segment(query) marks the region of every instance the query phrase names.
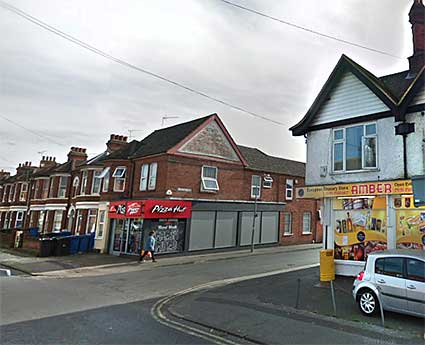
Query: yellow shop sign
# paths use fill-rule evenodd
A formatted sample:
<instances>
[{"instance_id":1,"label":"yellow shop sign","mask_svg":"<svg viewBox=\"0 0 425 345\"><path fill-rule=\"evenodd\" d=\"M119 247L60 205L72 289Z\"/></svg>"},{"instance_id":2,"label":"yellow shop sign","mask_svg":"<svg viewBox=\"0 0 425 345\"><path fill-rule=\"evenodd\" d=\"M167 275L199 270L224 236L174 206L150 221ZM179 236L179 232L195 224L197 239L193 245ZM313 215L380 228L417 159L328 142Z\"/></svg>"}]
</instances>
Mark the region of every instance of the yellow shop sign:
<instances>
[{"instance_id":1,"label":"yellow shop sign","mask_svg":"<svg viewBox=\"0 0 425 345\"><path fill-rule=\"evenodd\" d=\"M411 180L398 180L396 181L362 182L364 183L348 184L327 185L319 186L309 186L296 188L296 198L311 198L318 199L326 197L350 197L367 196L378 195L401 194L412 194L412 185Z\"/></svg>"}]
</instances>

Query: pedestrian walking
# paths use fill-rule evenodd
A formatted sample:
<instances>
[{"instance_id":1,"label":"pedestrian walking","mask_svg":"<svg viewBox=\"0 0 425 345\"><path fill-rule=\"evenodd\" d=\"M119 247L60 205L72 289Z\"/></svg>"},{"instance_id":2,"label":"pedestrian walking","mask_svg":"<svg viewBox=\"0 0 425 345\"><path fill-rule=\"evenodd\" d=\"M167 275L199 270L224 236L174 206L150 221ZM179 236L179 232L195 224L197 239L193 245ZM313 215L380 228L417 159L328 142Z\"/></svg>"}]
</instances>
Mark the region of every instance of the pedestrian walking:
<instances>
[{"instance_id":1,"label":"pedestrian walking","mask_svg":"<svg viewBox=\"0 0 425 345\"><path fill-rule=\"evenodd\" d=\"M150 231L149 234L149 236L144 247L144 251L142 255L141 255L139 259L139 263L143 262L144 257L145 257L149 252L152 258L152 262L156 262L154 254L155 250L155 245L156 241L155 236L155 231Z\"/></svg>"}]
</instances>

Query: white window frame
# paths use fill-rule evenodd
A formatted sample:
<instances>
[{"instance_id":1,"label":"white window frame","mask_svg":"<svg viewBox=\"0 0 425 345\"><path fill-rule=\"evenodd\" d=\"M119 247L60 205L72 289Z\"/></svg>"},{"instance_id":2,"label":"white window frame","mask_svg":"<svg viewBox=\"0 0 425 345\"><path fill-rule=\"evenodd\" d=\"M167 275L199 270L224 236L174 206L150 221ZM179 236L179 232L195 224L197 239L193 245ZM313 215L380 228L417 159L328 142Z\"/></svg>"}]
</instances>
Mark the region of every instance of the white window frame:
<instances>
[{"instance_id":1,"label":"white window frame","mask_svg":"<svg viewBox=\"0 0 425 345\"><path fill-rule=\"evenodd\" d=\"M17 201L19 186L21 185L21 183L17 183L16 185L15 183L15 188L13 196L13 200L12 200L13 202Z\"/></svg>"},{"instance_id":2,"label":"white window frame","mask_svg":"<svg viewBox=\"0 0 425 345\"><path fill-rule=\"evenodd\" d=\"M100 179L102 179L102 189L101 187L102 192L108 192L109 186L110 171L110 167L105 167L99 176Z\"/></svg>"},{"instance_id":3,"label":"white window frame","mask_svg":"<svg viewBox=\"0 0 425 345\"><path fill-rule=\"evenodd\" d=\"M12 217L11 218L11 213L10 211L6 211L5 217L4 226L5 229L9 229L10 227L10 221Z\"/></svg>"},{"instance_id":4,"label":"white window frame","mask_svg":"<svg viewBox=\"0 0 425 345\"><path fill-rule=\"evenodd\" d=\"M125 178L127 168L124 166L118 166L120 167L116 167L112 176L114 178L114 182L113 191L116 192L121 192L125 191L126 183L126 176ZM122 181L122 189L118 189L117 187L117 183L118 181Z\"/></svg>"},{"instance_id":5,"label":"white window frame","mask_svg":"<svg viewBox=\"0 0 425 345\"><path fill-rule=\"evenodd\" d=\"M98 210L91 208L93 209L88 209L87 213L86 230L86 234L90 234L92 232L96 232L96 226ZM89 229L90 223L90 219L93 218L94 218L93 227L94 225L94 231L91 231L91 229ZM94 215L90 213L93 211L95 212Z\"/></svg>"},{"instance_id":6,"label":"white window frame","mask_svg":"<svg viewBox=\"0 0 425 345\"><path fill-rule=\"evenodd\" d=\"M284 236L286 236L293 235L292 226L292 213L290 212L284 212ZM287 224L286 220L286 216L290 217L289 218L289 220L288 227L289 229L286 228Z\"/></svg>"},{"instance_id":7,"label":"white window frame","mask_svg":"<svg viewBox=\"0 0 425 345\"><path fill-rule=\"evenodd\" d=\"M63 211L61 210L56 210L54 214L53 223L53 229L52 229L54 232L59 231L61 231L63 216ZM57 226L59 223L59 228L57 228Z\"/></svg>"},{"instance_id":8,"label":"white window frame","mask_svg":"<svg viewBox=\"0 0 425 345\"><path fill-rule=\"evenodd\" d=\"M16 215L15 224L15 228L21 228L23 227L24 213L24 211L17 211ZM18 222L21 222L20 226L18 227Z\"/></svg>"},{"instance_id":9,"label":"white window frame","mask_svg":"<svg viewBox=\"0 0 425 345\"><path fill-rule=\"evenodd\" d=\"M80 209L78 209L76 213L75 220L76 218L75 234L77 235L81 234L80 233L82 222L82 217L83 219L82 210Z\"/></svg>"},{"instance_id":10,"label":"white window frame","mask_svg":"<svg viewBox=\"0 0 425 345\"><path fill-rule=\"evenodd\" d=\"M367 122L369 123L356 124L344 127L334 128L332 131L332 171L336 173L354 172L358 172L378 169L378 159L379 155L378 148L377 122ZM361 141L361 168L356 170L347 170L346 165L346 130L350 128L357 127L361 126L363 127L363 133ZM365 143L367 139L375 139L375 155L376 159L375 166L371 167L366 167L365 152ZM342 144L343 150L343 164L341 170L335 170L335 146L338 144ZM366 134L366 127L374 124L375 128L375 134ZM335 139L335 132L342 131L342 139Z\"/></svg>"},{"instance_id":11,"label":"white window frame","mask_svg":"<svg viewBox=\"0 0 425 345\"><path fill-rule=\"evenodd\" d=\"M86 193L87 184L88 176L88 171L86 170L85 169L82 173L82 177L80 189L80 195L85 195Z\"/></svg>"},{"instance_id":12,"label":"white window frame","mask_svg":"<svg viewBox=\"0 0 425 345\"><path fill-rule=\"evenodd\" d=\"M98 195L99 195L102 187L102 180L100 176L102 173L102 171L94 170L93 172L92 179L92 183L91 194ZM96 191L95 189L96 187Z\"/></svg>"},{"instance_id":13,"label":"white window frame","mask_svg":"<svg viewBox=\"0 0 425 345\"><path fill-rule=\"evenodd\" d=\"M68 176L61 176L59 177L58 194L58 198L64 198L66 197L66 193L68 184ZM63 191L63 193L60 192ZM65 184L64 182L65 180Z\"/></svg>"},{"instance_id":14,"label":"white window frame","mask_svg":"<svg viewBox=\"0 0 425 345\"><path fill-rule=\"evenodd\" d=\"M43 232L44 228L45 216L45 211L39 211L37 222L37 227L39 228L39 232Z\"/></svg>"},{"instance_id":15,"label":"white window frame","mask_svg":"<svg viewBox=\"0 0 425 345\"><path fill-rule=\"evenodd\" d=\"M5 185L3 191L2 202L6 202L7 198L8 198L8 194L10 189L8 190L7 189L8 186L9 186L9 189L10 187L10 185L7 185ZM7 190L8 193L6 193Z\"/></svg>"},{"instance_id":16,"label":"white window frame","mask_svg":"<svg viewBox=\"0 0 425 345\"><path fill-rule=\"evenodd\" d=\"M263 188L266 188L271 189L274 181L272 177L269 175L267 175L263 177Z\"/></svg>"},{"instance_id":17,"label":"white window frame","mask_svg":"<svg viewBox=\"0 0 425 345\"><path fill-rule=\"evenodd\" d=\"M96 229L96 239L103 239L104 234L104 230L106 215L106 210L99 210L98 213L98 225Z\"/></svg>"},{"instance_id":18,"label":"white window frame","mask_svg":"<svg viewBox=\"0 0 425 345\"><path fill-rule=\"evenodd\" d=\"M252 175L251 178L251 198L257 198L257 199L261 197L261 180L262 182L261 176L257 175ZM254 193L254 189L257 188L258 188L258 195L255 195Z\"/></svg>"},{"instance_id":19,"label":"white window frame","mask_svg":"<svg viewBox=\"0 0 425 345\"><path fill-rule=\"evenodd\" d=\"M149 171L148 190L155 190L156 186L157 172L158 163L154 162L150 164Z\"/></svg>"},{"instance_id":20,"label":"white window frame","mask_svg":"<svg viewBox=\"0 0 425 345\"><path fill-rule=\"evenodd\" d=\"M294 184L294 179L286 179L285 184L285 199L288 200L293 200Z\"/></svg>"},{"instance_id":21,"label":"white window frame","mask_svg":"<svg viewBox=\"0 0 425 345\"><path fill-rule=\"evenodd\" d=\"M48 178L44 178L43 181L43 185L41 193L41 199L47 199L49 197L50 185L50 179ZM48 186L47 187L47 188L44 187Z\"/></svg>"},{"instance_id":22,"label":"white window frame","mask_svg":"<svg viewBox=\"0 0 425 345\"><path fill-rule=\"evenodd\" d=\"M16 185L12 184L9 190L9 194L8 199L9 202L12 202L13 200L15 190L15 186Z\"/></svg>"},{"instance_id":23,"label":"white window frame","mask_svg":"<svg viewBox=\"0 0 425 345\"><path fill-rule=\"evenodd\" d=\"M312 232L311 225L312 227L312 216L311 212L303 212L302 229L302 233L303 235L307 234L311 234ZM308 231L306 231L306 227L305 216L308 215L308 224L309 226Z\"/></svg>"},{"instance_id":24,"label":"white window frame","mask_svg":"<svg viewBox=\"0 0 425 345\"><path fill-rule=\"evenodd\" d=\"M141 167L140 179L139 190L142 191L146 191L147 189L148 180L149 168L149 164L143 164Z\"/></svg>"},{"instance_id":25,"label":"white window frame","mask_svg":"<svg viewBox=\"0 0 425 345\"><path fill-rule=\"evenodd\" d=\"M21 188L20 192L19 201L25 201L27 200L28 192L28 183L25 182L21 184Z\"/></svg>"},{"instance_id":26,"label":"white window frame","mask_svg":"<svg viewBox=\"0 0 425 345\"><path fill-rule=\"evenodd\" d=\"M49 198L53 198L55 197L54 194L54 183L55 177L50 177L49 180L49 194L48 198L51 199Z\"/></svg>"},{"instance_id":27,"label":"white window frame","mask_svg":"<svg viewBox=\"0 0 425 345\"><path fill-rule=\"evenodd\" d=\"M202 166L201 173L201 191L214 192L219 191L219 186L217 177L218 175L218 168L213 166ZM213 169L215 170L215 178L208 177L204 177L204 168ZM215 182L216 186L215 188L207 187L206 185L206 181L211 181Z\"/></svg>"}]
</instances>

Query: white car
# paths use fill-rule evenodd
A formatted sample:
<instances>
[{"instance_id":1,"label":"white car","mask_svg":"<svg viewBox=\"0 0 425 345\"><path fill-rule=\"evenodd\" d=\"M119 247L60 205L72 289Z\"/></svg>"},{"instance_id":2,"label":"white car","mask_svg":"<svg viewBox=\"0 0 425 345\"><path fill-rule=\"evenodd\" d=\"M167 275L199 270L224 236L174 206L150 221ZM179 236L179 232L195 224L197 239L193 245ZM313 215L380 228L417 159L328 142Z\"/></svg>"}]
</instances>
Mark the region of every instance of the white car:
<instances>
[{"instance_id":1,"label":"white car","mask_svg":"<svg viewBox=\"0 0 425 345\"><path fill-rule=\"evenodd\" d=\"M389 251L379 251L369 254L366 262L364 271L360 272L353 284L352 294L362 313L369 316L379 311L379 303L381 303L384 310L402 313L425 318L425 251L403 250L391 250Z\"/></svg>"}]
</instances>

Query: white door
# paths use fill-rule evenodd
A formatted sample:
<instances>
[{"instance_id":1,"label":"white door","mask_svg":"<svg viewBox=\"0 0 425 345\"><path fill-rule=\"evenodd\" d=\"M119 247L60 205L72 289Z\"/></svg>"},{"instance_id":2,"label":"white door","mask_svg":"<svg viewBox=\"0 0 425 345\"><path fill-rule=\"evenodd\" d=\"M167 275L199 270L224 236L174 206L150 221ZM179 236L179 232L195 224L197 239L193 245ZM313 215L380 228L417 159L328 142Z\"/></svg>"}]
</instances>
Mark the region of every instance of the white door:
<instances>
[{"instance_id":1,"label":"white door","mask_svg":"<svg viewBox=\"0 0 425 345\"><path fill-rule=\"evenodd\" d=\"M425 262L415 259L406 259L407 263L406 267L407 271L406 289L407 293L407 302L409 311L419 315L425 316Z\"/></svg>"}]
</instances>

